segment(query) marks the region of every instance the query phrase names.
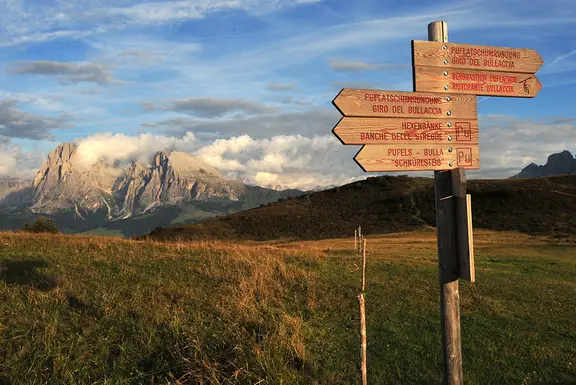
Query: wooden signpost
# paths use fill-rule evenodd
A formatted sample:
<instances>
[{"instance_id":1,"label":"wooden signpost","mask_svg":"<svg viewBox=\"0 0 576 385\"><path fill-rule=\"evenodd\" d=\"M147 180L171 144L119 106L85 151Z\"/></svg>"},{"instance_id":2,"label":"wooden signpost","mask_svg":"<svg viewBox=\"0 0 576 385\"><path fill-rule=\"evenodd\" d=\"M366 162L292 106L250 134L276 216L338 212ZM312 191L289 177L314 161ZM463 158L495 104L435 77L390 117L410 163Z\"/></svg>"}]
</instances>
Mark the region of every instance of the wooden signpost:
<instances>
[{"instance_id":1,"label":"wooden signpost","mask_svg":"<svg viewBox=\"0 0 576 385\"><path fill-rule=\"evenodd\" d=\"M460 318L458 278L475 282L470 195L466 194L466 179L464 169L480 169L479 138L477 115L477 95L532 98L537 95L542 86L534 74L544 63L536 51L528 49L483 46L448 43L447 24L441 20L428 24L428 41L412 40L412 51L414 92L359 89L343 89L331 102L344 116L331 131L344 145L363 145L353 160L366 172L434 170L442 335L444 370L444 385L462 385L463 379L460 333Z\"/></svg>"},{"instance_id":2,"label":"wooden signpost","mask_svg":"<svg viewBox=\"0 0 576 385\"><path fill-rule=\"evenodd\" d=\"M530 49L484 46L431 41L426 41L412 40L413 64L418 67L424 66L431 67L471 69L503 72L524 73L534 73L538 71L544 62L540 55L534 50Z\"/></svg>"},{"instance_id":3,"label":"wooden signpost","mask_svg":"<svg viewBox=\"0 0 576 385\"><path fill-rule=\"evenodd\" d=\"M420 118L440 118L477 119L477 103L475 95L458 95L454 96L431 93L425 93L394 91L354 89L345 88L335 97L332 103L344 116L363 117L397 117Z\"/></svg>"},{"instance_id":4,"label":"wooden signpost","mask_svg":"<svg viewBox=\"0 0 576 385\"><path fill-rule=\"evenodd\" d=\"M449 92L453 94L468 94L472 93L479 95L513 97L524 97L528 98L535 97L540 90L542 86L540 82L535 75L531 74L506 73L463 69L432 67L414 67L415 89L419 91L440 92Z\"/></svg>"},{"instance_id":5,"label":"wooden signpost","mask_svg":"<svg viewBox=\"0 0 576 385\"><path fill-rule=\"evenodd\" d=\"M412 51L415 91L436 92L455 94L467 94L510 97L535 97L543 86L534 74L543 65L543 60L535 50L515 48L455 44L442 41L422 41L412 40Z\"/></svg>"},{"instance_id":6,"label":"wooden signpost","mask_svg":"<svg viewBox=\"0 0 576 385\"><path fill-rule=\"evenodd\" d=\"M337 124L332 131L342 143L347 145L370 144L451 144L455 143L478 144L478 120L436 119L381 118L365 118L343 117Z\"/></svg>"},{"instance_id":7,"label":"wooden signpost","mask_svg":"<svg viewBox=\"0 0 576 385\"><path fill-rule=\"evenodd\" d=\"M422 144L400 145L390 145L384 144L363 146L354 158L355 162L366 172L377 171L384 169L388 171L414 171L437 170L448 170L456 168L473 169L479 169L479 144L475 144L450 146L445 144Z\"/></svg>"}]
</instances>

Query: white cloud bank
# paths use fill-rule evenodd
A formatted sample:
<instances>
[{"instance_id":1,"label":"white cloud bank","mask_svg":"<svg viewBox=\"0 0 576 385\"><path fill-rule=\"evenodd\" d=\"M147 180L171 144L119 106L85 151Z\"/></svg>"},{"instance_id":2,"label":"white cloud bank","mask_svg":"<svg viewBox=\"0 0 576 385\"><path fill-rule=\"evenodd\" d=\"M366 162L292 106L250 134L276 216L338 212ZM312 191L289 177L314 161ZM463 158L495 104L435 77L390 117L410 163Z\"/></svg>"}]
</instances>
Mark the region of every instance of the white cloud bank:
<instances>
[{"instance_id":1,"label":"white cloud bank","mask_svg":"<svg viewBox=\"0 0 576 385\"><path fill-rule=\"evenodd\" d=\"M148 163L157 151L180 151L192 154L218 169L229 179L238 179L247 183L265 186L274 185L281 185L287 188L310 188L320 185L327 185L335 183L345 183L357 178L365 178L352 160L355 150L342 148L337 139L330 135L309 138L298 135L281 135L266 139L255 139L245 135L224 139L218 139L208 144L203 144L198 141L193 133L187 133L183 138L148 134L129 136L122 134L100 134L77 140L79 158L85 166L93 164L99 160L103 160L111 164L117 161L121 162L133 160L142 163Z\"/></svg>"},{"instance_id":2,"label":"white cloud bank","mask_svg":"<svg viewBox=\"0 0 576 385\"><path fill-rule=\"evenodd\" d=\"M195 149L196 143L196 139L193 133L188 133L184 137L179 138L149 134L142 134L138 136L132 136L121 134L102 133L91 136L87 138L79 139L75 141L78 146L77 151L79 155L79 159L85 166L89 166L102 159L112 165L115 161L136 161L140 163L148 163L156 152L164 150L173 151L191 152Z\"/></svg>"},{"instance_id":3,"label":"white cloud bank","mask_svg":"<svg viewBox=\"0 0 576 385\"><path fill-rule=\"evenodd\" d=\"M181 137L147 134L132 136L121 134L99 134L76 140L81 158L88 165L100 159L110 162L134 160L145 163L150 161L153 154L161 150L173 150L186 152L200 158L223 173L225 177L263 186L280 185L286 188L308 189L319 185L342 184L376 174L362 172L352 159L360 146L344 146L330 133L327 125L325 135L304 136L279 134L266 138L241 135L208 141L201 140L191 131ZM566 150L576 152L576 119L562 119L535 121L527 121L505 116L488 116L480 118L481 160L481 170L467 172L470 178L509 178L531 162L542 164L546 162L548 155ZM24 154L19 148L5 144L0 146L0 176L32 170L32 163L40 164L39 156L30 153ZM424 174L403 172L418 177Z\"/></svg>"},{"instance_id":4,"label":"white cloud bank","mask_svg":"<svg viewBox=\"0 0 576 385\"><path fill-rule=\"evenodd\" d=\"M0 177L6 177L20 179L31 179L37 172L40 165L48 155L38 151L31 151L27 152L23 151L21 147L17 145L12 145L8 143L1 143L1 137L0 140Z\"/></svg>"}]
</instances>

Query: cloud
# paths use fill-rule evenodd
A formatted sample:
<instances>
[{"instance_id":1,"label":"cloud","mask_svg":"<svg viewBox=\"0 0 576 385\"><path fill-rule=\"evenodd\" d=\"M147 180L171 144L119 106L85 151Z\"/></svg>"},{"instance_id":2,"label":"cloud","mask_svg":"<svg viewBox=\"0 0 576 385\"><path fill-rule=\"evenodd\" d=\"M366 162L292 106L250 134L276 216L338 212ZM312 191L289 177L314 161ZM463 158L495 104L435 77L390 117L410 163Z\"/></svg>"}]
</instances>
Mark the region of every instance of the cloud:
<instances>
[{"instance_id":1,"label":"cloud","mask_svg":"<svg viewBox=\"0 0 576 385\"><path fill-rule=\"evenodd\" d=\"M44 92L40 93L30 93L8 92L0 92L0 98L6 101L11 100L19 103L23 103L31 104L44 110L61 112L65 107L62 102L61 97L53 94Z\"/></svg>"},{"instance_id":2,"label":"cloud","mask_svg":"<svg viewBox=\"0 0 576 385\"><path fill-rule=\"evenodd\" d=\"M146 51L135 49L128 49L119 53L120 57L125 60L126 57L135 59L141 62L162 62L163 58Z\"/></svg>"},{"instance_id":3,"label":"cloud","mask_svg":"<svg viewBox=\"0 0 576 385\"><path fill-rule=\"evenodd\" d=\"M309 120L315 113L319 119L311 131L305 135L293 133L288 127L295 127L289 123L271 132L261 131L263 126L256 127L253 134L232 135L226 138L211 138L199 139L204 132L195 127L180 137L165 135L142 134L138 136L106 133L76 140L82 161L91 164L100 159L110 162L134 160L148 164L153 154L161 150L174 150L186 152L198 157L218 169L229 179L238 179L247 183L267 186L272 185L305 189L320 185L340 184L382 173L363 173L352 160L360 146L343 146L329 131L337 119L326 116L319 110L300 115L298 119ZM481 133L480 137L481 171L467 170L468 178L509 178L530 163L544 164L550 154L566 150L575 153L576 133L576 119L560 118L537 121L523 120L504 115L480 116ZM7 151L4 144L2 156L7 159L5 167L12 170L20 168L20 159L14 164L16 150ZM431 176L431 172L425 173L403 172L413 176ZM252 125L256 120L247 119L246 125ZM280 121L277 117L269 122Z\"/></svg>"},{"instance_id":4,"label":"cloud","mask_svg":"<svg viewBox=\"0 0 576 385\"><path fill-rule=\"evenodd\" d=\"M267 90L274 91L290 91L295 89L295 86L291 85L292 84L275 83L271 83L267 85Z\"/></svg>"},{"instance_id":5,"label":"cloud","mask_svg":"<svg viewBox=\"0 0 576 385\"><path fill-rule=\"evenodd\" d=\"M330 83L332 87L339 90L343 88L350 88L369 89L376 89L376 88L373 84L366 82L341 81L334 81Z\"/></svg>"},{"instance_id":6,"label":"cloud","mask_svg":"<svg viewBox=\"0 0 576 385\"><path fill-rule=\"evenodd\" d=\"M145 102L141 103L144 110L156 110L160 109L169 111L178 112L205 118L221 117L232 112L240 112L248 114L262 114L274 112L278 109L273 106L266 105L258 101L241 99L205 97L197 97L195 98L186 98L170 101L164 106L159 106L151 102Z\"/></svg>"},{"instance_id":7,"label":"cloud","mask_svg":"<svg viewBox=\"0 0 576 385\"><path fill-rule=\"evenodd\" d=\"M308 99L296 98L292 96L287 95L273 99L281 103L302 106L309 106L314 105L312 101Z\"/></svg>"},{"instance_id":8,"label":"cloud","mask_svg":"<svg viewBox=\"0 0 576 385\"><path fill-rule=\"evenodd\" d=\"M77 150L79 159L84 165L88 166L93 164L102 159L112 165L115 161L127 161L132 160L143 163L148 163L154 154L159 151L177 151L192 152L196 147L196 139L193 133L188 133L181 138L149 134L142 134L138 136L131 136L123 134L102 133L85 138L74 140L78 146Z\"/></svg>"},{"instance_id":9,"label":"cloud","mask_svg":"<svg viewBox=\"0 0 576 385\"><path fill-rule=\"evenodd\" d=\"M299 135L279 135L266 139L254 139L247 135L226 139L220 139L199 149L195 154L209 164L222 171L227 177L241 180L246 183L264 185L281 185L287 188L295 188L308 189L318 185L327 185L336 181L349 180L366 177L357 167L352 160L353 152L344 149L332 135L317 136L309 138Z\"/></svg>"},{"instance_id":10,"label":"cloud","mask_svg":"<svg viewBox=\"0 0 576 385\"><path fill-rule=\"evenodd\" d=\"M40 151L32 151L26 152L22 151L21 147L17 145L9 145L0 141L0 177L7 177L21 179L32 179L38 171L38 168L42 162L46 158L46 154Z\"/></svg>"},{"instance_id":11,"label":"cloud","mask_svg":"<svg viewBox=\"0 0 576 385\"><path fill-rule=\"evenodd\" d=\"M576 55L576 50L573 50L566 53L559 55L544 65L538 72L538 74L560 74L568 72L576 71L576 65L574 60L569 59Z\"/></svg>"},{"instance_id":12,"label":"cloud","mask_svg":"<svg viewBox=\"0 0 576 385\"><path fill-rule=\"evenodd\" d=\"M79 39L134 27L158 25L172 25L186 21L203 19L212 14L229 10L239 10L258 15L274 12L286 8L315 3L320 0L279 1L275 0L196 0L152 1L135 4L131 1L103 0L60 0L52 4L41 2L34 3L12 0L4 2L0 22L0 33L3 37L0 46L8 46L25 43L48 41L58 39Z\"/></svg>"},{"instance_id":13,"label":"cloud","mask_svg":"<svg viewBox=\"0 0 576 385\"><path fill-rule=\"evenodd\" d=\"M149 2L123 7L112 7L106 8L96 11L92 11L92 15L97 17L106 18L117 16L121 17L125 23L145 25L180 22L188 20L202 19L213 13L236 9L259 14L263 14L275 11L279 9L297 5L317 3L321 0L304 0L288 1L266 0L179 0L175 1L165 1Z\"/></svg>"},{"instance_id":14,"label":"cloud","mask_svg":"<svg viewBox=\"0 0 576 385\"><path fill-rule=\"evenodd\" d=\"M11 38L7 38L0 41L0 47L8 47L21 44L32 43L38 43L61 39L79 39L91 36L96 33L103 32L103 28L94 28L96 29L83 31L81 30L65 30L46 32L35 32L31 31L23 35L18 35Z\"/></svg>"},{"instance_id":15,"label":"cloud","mask_svg":"<svg viewBox=\"0 0 576 385\"><path fill-rule=\"evenodd\" d=\"M247 2L237 1L187 1L176 1L152 2L137 4L126 7L114 7L98 11L93 11L93 15L102 15L102 17L116 16L120 16L125 19L125 22L137 24L151 24L181 21L204 18L207 14L234 8L247 8Z\"/></svg>"},{"instance_id":16,"label":"cloud","mask_svg":"<svg viewBox=\"0 0 576 385\"><path fill-rule=\"evenodd\" d=\"M370 63L362 61L347 61L340 59L330 59L327 64L333 70L339 72L347 72L358 71L373 70L394 69L409 68L409 64L392 64L384 63L382 64Z\"/></svg>"},{"instance_id":17,"label":"cloud","mask_svg":"<svg viewBox=\"0 0 576 385\"><path fill-rule=\"evenodd\" d=\"M281 185L287 188L310 188L320 185L327 185L337 181L344 183L356 179L365 177L352 160L354 149L344 149L332 135L319 136L308 138L298 135L279 135L264 139L255 139L247 135L243 135L226 139L218 139L206 144L199 143L193 133L189 133L182 138L159 135L145 134L134 136L107 133L76 140L79 159L85 165L93 164L99 160L104 160L112 164L117 161L121 162L131 160L148 163L156 152L162 150L169 150L181 151L192 154L218 169L229 179L238 179L250 184L265 185Z\"/></svg>"},{"instance_id":18,"label":"cloud","mask_svg":"<svg viewBox=\"0 0 576 385\"><path fill-rule=\"evenodd\" d=\"M475 177L500 178L507 178L517 173L530 163L545 164L549 155L567 150L576 155L576 123L573 119L561 118L556 118L537 120L526 120L504 115L488 115L479 117L480 133L480 158L481 170L475 171L469 170L468 174Z\"/></svg>"},{"instance_id":19,"label":"cloud","mask_svg":"<svg viewBox=\"0 0 576 385\"><path fill-rule=\"evenodd\" d=\"M22 75L30 74L45 75L51 76L54 75L58 76L73 84L81 82L110 83L125 83L122 81L114 78L109 68L101 64L86 62L82 63L68 62L60 62L44 60L11 63L7 70L8 73Z\"/></svg>"},{"instance_id":20,"label":"cloud","mask_svg":"<svg viewBox=\"0 0 576 385\"><path fill-rule=\"evenodd\" d=\"M71 119L71 115L62 115L58 117L35 115L20 110L14 107L18 101L10 100L7 101L0 101L0 136L13 138L44 139L53 139L51 131L57 129L73 127L73 125L69 123Z\"/></svg>"},{"instance_id":21,"label":"cloud","mask_svg":"<svg viewBox=\"0 0 576 385\"><path fill-rule=\"evenodd\" d=\"M203 125L193 120L163 122L175 132L216 132L220 135L236 135L226 139L219 139L207 144L203 143L201 149L196 152L209 163L235 177L244 177L255 183L266 179L277 184L288 183L292 177L296 183L304 183L297 173L320 180L336 179L334 167L343 171L337 178L349 178L364 174L354 167L352 158L360 146L343 146L326 133L338 120L339 114L333 114L326 110L312 110L304 113L293 113L276 116L218 122L208 122ZM469 176L476 178L508 178L532 162L543 164L551 153L567 150L576 152L576 119L560 118L538 121L524 120L504 115L492 115L480 117L481 170L467 172ZM302 127L305 121L309 126L307 132L300 134L293 133L294 127ZM322 158L315 152L326 152L326 157ZM239 134L250 130L248 135Z\"/></svg>"},{"instance_id":22,"label":"cloud","mask_svg":"<svg viewBox=\"0 0 576 385\"><path fill-rule=\"evenodd\" d=\"M116 36L112 40L104 38L94 38L86 42L93 50L90 57L91 61L100 64L121 69L130 68L130 70L140 67L144 69L165 68L170 67L176 69L181 68L184 62L188 62L203 50L202 44L192 42L172 41L152 36L148 36L137 33L124 33Z\"/></svg>"},{"instance_id":23,"label":"cloud","mask_svg":"<svg viewBox=\"0 0 576 385\"><path fill-rule=\"evenodd\" d=\"M78 94L89 95L97 95L101 93L102 91L102 89L98 88L91 88L89 89L83 89L75 91L74 92Z\"/></svg>"},{"instance_id":24,"label":"cloud","mask_svg":"<svg viewBox=\"0 0 576 385\"><path fill-rule=\"evenodd\" d=\"M216 133L221 137L237 136L245 134L255 138L263 138L283 134L299 134L307 136L328 134L341 116L333 107L325 109L312 109L304 111L284 112L275 114L235 117L223 120L203 120L179 117L153 122L143 122L142 126L161 130L165 133L178 136L190 131L195 132L207 132Z\"/></svg>"}]
</instances>

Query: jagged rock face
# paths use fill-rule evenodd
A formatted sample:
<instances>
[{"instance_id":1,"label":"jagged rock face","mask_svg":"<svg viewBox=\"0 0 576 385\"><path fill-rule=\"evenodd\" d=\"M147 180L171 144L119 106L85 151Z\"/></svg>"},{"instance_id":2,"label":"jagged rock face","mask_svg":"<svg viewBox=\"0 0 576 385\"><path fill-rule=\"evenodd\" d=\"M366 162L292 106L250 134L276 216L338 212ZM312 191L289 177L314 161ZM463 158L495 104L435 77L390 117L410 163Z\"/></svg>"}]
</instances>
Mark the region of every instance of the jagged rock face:
<instances>
[{"instance_id":1,"label":"jagged rock face","mask_svg":"<svg viewBox=\"0 0 576 385\"><path fill-rule=\"evenodd\" d=\"M60 145L48 155L48 159L42 165L33 182L33 205L31 209L35 212L49 214L59 210L73 208L77 210L82 209L89 212L93 212L103 207L109 207L110 215L116 208L112 189L119 174L120 170L114 168L101 161L91 166L84 166L78 159L75 145L71 143L65 143Z\"/></svg>"},{"instance_id":2,"label":"jagged rock face","mask_svg":"<svg viewBox=\"0 0 576 385\"><path fill-rule=\"evenodd\" d=\"M102 161L90 166L83 165L79 159L76 146L70 143L64 143L50 153L33 181L33 203L32 210L36 212L50 214L60 210L74 209L80 217L83 212L93 212L103 208L107 209L109 218L126 218L146 212L158 206L174 205L194 200L205 200L219 198L239 201L246 192L246 186L240 182L225 180L220 172L188 154L177 152L158 152L150 164L131 163L125 170L111 166Z\"/></svg>"},{"instance_id":3,"label":"jagged rock face","mask_svg":"<svg viewBox=\"0 0 576 385\"><path fill-rule=\"evenodd\" d=\"M160 152L155 155L150 168L135 163L127 170L126 174L119 182L117 188L118 196L123 196L122 215L132 215L145 212L156 206L181 204L193 200L205 200L217 198L223 198L233 200L239 200L245 191L245 186L241 183L234 181L224 180L220 172L187 154L179 152Z\"/></svg>"},{"instance_id":4,"label":"jagged rock face","mask_svg":"<svg viewBox=\"0 0 576 385\"><path fill-rule=\"evenodd\" d=\"M530 164L526 167L517 175L514 177L523 178L529 178L541 176L563 175L576 173L576 158L568 151L563 151L563 152L550 155L545 165L537 165L533 163Z\"/></svg>"}]
</instances>

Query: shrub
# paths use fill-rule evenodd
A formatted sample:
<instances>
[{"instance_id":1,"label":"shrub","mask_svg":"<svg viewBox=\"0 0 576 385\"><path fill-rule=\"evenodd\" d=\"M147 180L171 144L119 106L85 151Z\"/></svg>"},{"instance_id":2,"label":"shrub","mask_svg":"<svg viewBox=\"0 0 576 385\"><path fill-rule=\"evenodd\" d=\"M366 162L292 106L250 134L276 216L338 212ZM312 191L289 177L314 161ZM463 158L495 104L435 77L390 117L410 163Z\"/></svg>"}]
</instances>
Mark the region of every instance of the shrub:
<instances>
[{"instance_id":1,"label":"shrub","mask_svg":"<svg viewBox=\"0 0 576 385\"><path fill-rule=\"evenodd\" d=\"M60 231L58 228L50 218L42 217L38 217L32 222L25 222L24 227L23 225L22 231L26 232L37 233L59 233Z\"/></svg>"}]
</instances>

